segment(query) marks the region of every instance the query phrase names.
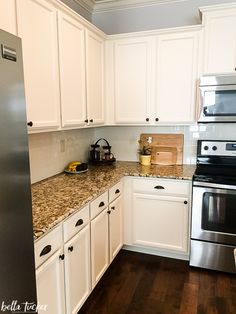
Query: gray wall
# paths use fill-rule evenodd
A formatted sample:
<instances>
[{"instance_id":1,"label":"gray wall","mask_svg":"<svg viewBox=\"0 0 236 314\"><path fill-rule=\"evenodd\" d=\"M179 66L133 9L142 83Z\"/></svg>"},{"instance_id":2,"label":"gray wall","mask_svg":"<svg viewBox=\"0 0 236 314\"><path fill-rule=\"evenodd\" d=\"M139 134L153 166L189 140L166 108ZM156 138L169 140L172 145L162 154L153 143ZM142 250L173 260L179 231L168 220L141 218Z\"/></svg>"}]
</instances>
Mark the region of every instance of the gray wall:
<instances>
[{"instance_id":1,"label":"gray wall","mask_svg":"<svg viewBox=\"0 0 236 314\"><path fill-rule=\"evenodd\" d=\"M174 2L167 4L161 4L151 5L144 7L139 7L121 10L94 13L92 19L93 24L108 34L113 34L131 32L165 28L183 26L198 24L200 23L198 8L201 6L212 5L222 3L236 2L236 0L183 0L185 1Z\"/></svg>"},{"instance_id":2,"label":"gray wall","mask_svg":"<svg viewBox=\"0 0 236 314\"><path fill-rule=\"evenodd\" d=\"M72 9L78 13L83 17L89 21L91 22L92 20L92 14L89 12L75 1L73 0L60 0Z\"/></svg>"}]
</instances>

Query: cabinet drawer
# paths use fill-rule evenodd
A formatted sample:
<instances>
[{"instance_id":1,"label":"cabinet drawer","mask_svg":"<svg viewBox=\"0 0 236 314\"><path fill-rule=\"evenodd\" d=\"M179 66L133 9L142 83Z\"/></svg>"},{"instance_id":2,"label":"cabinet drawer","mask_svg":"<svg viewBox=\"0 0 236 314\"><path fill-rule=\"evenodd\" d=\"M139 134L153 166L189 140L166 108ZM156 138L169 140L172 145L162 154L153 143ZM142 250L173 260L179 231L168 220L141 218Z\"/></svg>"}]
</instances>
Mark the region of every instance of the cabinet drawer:
<instances>
[{"instance_id":1,"label":"cabinet drawer","mask_svg":"<svg viewBox=\"0 0 236 314\"><path fill-rule=\"evenodd\" d=\"M142 192L160 194L166 194L189 195L190 189L190 181L176 180L160 179L156 178L154 179L134 179L133 182L133 190L137 192Z\"/></svg>"},{"instance_id":2,"label":"cabinet drawer","mask_svg":"<svg viewBox=\"0 0 236 314\"><path fill-rule=\"evenodd\" d=\"M51 256L55 252L61 247L62 243L62 225L59 225L47 234L37 241L36 240L35 247L35 264L36 268L39 266Z\"/></svg>"},{"instance_id":3,"label":"cabinet drawer","mask_svg":"<svg viewBox=\"0 0 236 314\"><path fill-rule=\"evenodd\" d=\"M114 185L114 186L109 189L109 203L110 203L118 197L122 192L122 182L118 182L118 183Z\"/></svg>"},{"instance_id":4,"label":"cabinet drawer","mask_svg":"<svg viewBox=\"0 0 236 314\"><path fill-rule=\"evenodd\" d=\"M66 242L86 225L89 221L89 204L82 209L70 217L63 223L64 241L65 242Z\"/></svg>"},{"instance_id":5,"label":"cabinet drawer","mask_svg":"<svg viewBox=\"0 0 236 314\"><path fill-rule=\"evenodd\" d=\"M91 202L90 207L90 211L91 219L92 219L96 216L106 207L107 207L108 203L108 193L107 191L105 192L94 200L94 201Z\"/></svg>"}]
</instances>

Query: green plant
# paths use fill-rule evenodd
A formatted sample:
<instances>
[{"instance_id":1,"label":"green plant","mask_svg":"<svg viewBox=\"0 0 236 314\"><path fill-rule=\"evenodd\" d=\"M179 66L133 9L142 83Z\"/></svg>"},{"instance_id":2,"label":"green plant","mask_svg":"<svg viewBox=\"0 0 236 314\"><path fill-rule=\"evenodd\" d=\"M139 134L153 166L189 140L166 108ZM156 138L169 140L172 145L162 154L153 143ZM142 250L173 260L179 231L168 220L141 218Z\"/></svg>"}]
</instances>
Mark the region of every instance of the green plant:
<instances>
[{"instance_id":1,"label":"green plant","mask_svg":"<svg viewBox=\"0 0 236 314\"><path fill-rule=\"evenodd\" d=\"M138 151L140 155L151 155L151 147L149 146L145 146L145 145L141 147L140 147Z\"/></svg>"}]
</instances>

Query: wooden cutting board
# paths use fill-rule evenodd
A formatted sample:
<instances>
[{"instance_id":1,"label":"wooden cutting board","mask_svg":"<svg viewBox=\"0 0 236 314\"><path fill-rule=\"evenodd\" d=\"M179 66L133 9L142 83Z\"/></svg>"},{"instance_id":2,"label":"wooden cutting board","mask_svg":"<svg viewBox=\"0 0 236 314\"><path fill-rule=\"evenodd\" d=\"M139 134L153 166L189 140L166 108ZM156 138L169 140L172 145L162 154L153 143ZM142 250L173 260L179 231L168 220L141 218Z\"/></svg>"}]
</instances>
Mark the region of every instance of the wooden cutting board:
<instances>
[{"instance_id":1,"label":"wooden cutting board","mask_svg":"<svg viewBox=\"0 0 236 314\"><path fill-rule=\"evenodd\" d=\"M140 137L140 149L145 145L145 146L149 145L151 148L151 164L168 165L182 165L183 161L183 154L184 134L141 134Z\"/></svg>"}]
</instances>

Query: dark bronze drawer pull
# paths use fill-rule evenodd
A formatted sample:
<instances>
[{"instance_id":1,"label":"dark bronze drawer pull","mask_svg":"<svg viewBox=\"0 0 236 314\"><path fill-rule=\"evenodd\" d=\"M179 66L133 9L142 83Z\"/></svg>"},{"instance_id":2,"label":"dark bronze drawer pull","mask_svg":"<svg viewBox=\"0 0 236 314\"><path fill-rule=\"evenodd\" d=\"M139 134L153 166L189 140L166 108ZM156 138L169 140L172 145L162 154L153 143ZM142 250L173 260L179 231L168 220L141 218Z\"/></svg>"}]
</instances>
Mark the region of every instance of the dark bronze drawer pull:
<instances>
[{"instance_id":1,"label":"dark bronze drawer pull","mask_svg":"<svg viewBox=\"0 0 236 314\"><path fill-rule=\"evenodd\" d=\"M120 190L118 189L116 189L115 194L121 193L120 192Z\"/></svg>"},{"instance_id":2,"label":"dark bronze drawer pull","mask_svg":"<svg viewBox=\"0 0 236 314\"><path fill-rule=\"evenodd\" d=\"M52 248L51 245L48 245L44 247L40 254L40 257L45 255L49 253L50 252Z\"/></svg>"},{"instance_id":3,"label":"dark bronze drawer pull","mask_svg":"<svg viewBox=\"0 0 236 314\"><path fill-rule=\"evenodd\" d=\"M163 186L159 185L158 185L153 188L157 189L165 189Z\"/></svg>"},{"instance_id":4,"label":"dark bronze drawer pull","mask_svg":"<svg viewBox=\"0 0 236 314\"><path fill-rule=\"evenodd\" d=\"M104 201L100 202L99 207L102 207L106 204L103 202Z\"/></svg>"},{"instance_id":5,"label":"dark bronze drawer pull","mask_svg":"<svg viewBox=\"0 0 236 314\"><path fill-rule=\"evenodd\" d=\"M79 226L83 224L83 219L80 219L76 222L75 227Z\"/></svg>"}]
</instances>

